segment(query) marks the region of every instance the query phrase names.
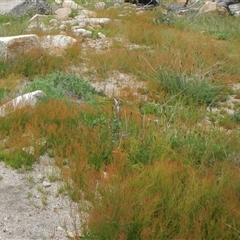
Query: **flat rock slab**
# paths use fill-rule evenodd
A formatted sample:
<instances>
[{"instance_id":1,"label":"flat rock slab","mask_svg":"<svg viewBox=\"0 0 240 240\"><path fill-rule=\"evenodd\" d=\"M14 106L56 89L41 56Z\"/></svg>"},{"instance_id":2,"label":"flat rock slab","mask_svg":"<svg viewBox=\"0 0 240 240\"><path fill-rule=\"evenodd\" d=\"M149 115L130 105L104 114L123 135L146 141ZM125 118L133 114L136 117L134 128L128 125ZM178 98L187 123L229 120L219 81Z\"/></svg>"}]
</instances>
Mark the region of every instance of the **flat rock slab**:
<instances>
[{"instance_id":1,"label":"flat rock slab","mask_svg":"<svg viewBox=\"0 0 240 240\"><path fill-rule=\"evenodd\" d=\"M22 1L24 0L0 0L0 14L5 14L10 12L10 10L11 10L19 4L24 2Z\"/></svg>"}]
</instances>

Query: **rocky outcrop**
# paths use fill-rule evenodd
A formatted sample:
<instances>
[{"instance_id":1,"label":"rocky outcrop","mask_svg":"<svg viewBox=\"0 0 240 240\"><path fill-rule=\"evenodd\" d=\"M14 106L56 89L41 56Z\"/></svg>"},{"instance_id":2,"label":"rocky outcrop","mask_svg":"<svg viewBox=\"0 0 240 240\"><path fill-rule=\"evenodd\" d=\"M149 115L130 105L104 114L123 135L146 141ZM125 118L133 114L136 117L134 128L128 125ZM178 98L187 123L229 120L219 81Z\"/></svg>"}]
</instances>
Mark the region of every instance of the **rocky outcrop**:
<instances>
[{"instance_id":1,"label":"rocky outcrop","mask_svg":"<svg viewBox=\"0 0 240 240\"><path fill-rule=\"evenodd\" d=\"M30 34L28 35L23 35L7 37L0 37L0 59L7 61L11 61L17 58L22 55L26 54L30 52L35 52L39 54L41 54L43 50L43 49L39 40L38 36L34 34Z\"/></svg>"},{"instance_id":2,"label":"rocky outcrop","mask_svg":"<svg viewBox=\"0 0 240 240\"><path fill-rule=\"evenodd\" d=\"M33 15L37 13L42 14L50 14L52 13L52 9L50 5L45 1L41 0L25 0L24 2L18 5L11 10L10 13L19 16L21 16L25 14L29 14Z\"/></svg>"}]
</instances>

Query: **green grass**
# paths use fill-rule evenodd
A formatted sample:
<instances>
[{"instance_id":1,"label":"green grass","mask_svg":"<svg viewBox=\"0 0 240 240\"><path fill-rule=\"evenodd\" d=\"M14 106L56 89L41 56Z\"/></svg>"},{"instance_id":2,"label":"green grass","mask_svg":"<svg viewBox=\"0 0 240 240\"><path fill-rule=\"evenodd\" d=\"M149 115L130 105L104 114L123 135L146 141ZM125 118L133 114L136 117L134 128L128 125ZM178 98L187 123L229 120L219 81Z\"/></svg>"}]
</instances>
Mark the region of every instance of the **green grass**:
<instances>
[{"instance_id":1,"label":"green grass","mask_svg":"<svg viewBox=\"0 0 240 240\"><path fill-rule=\"evenodd\" d=\"M193 103L197 105L202 105L200 104L209 105L215 105L220 99L224 98L224 89L223 85L218 84L214 84L210 79L205 79L200 77L194 76L188 76L182 73L177 73L171 70L160 69L155 72L155 81L157 81L159 85L159 88L161 88L172 95L177 95L181 97L188 103Z\"/></svg>"}]
</instances>

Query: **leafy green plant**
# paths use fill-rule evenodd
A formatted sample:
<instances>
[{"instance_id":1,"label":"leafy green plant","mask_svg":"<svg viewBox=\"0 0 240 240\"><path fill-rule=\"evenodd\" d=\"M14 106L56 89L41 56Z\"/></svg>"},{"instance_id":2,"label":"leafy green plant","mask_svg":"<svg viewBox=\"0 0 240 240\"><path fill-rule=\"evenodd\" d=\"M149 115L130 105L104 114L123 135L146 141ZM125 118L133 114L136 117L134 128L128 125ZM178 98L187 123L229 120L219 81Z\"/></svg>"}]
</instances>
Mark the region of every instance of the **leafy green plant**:
<instances>
[{"instance_id":1,"label":"leafy green plant","mask_svg":"<svg viewBox=\"0 0 240 240\"><path fill-rule=\"evenodd\" d=\"M56 72L48 75L45 77L38 77L33 80L26 88L25 91L28 91L41 90L46 93L48 99L52 99L56 98L59 99L63 99L64 97L73 95L77 96L77 98L81 99L84 101L93 103L94 101L94 94L97 94L96 93L93 87L88 83L76 76L72 75L67 75L60 72Z\"/></svg>"}]
</instances>

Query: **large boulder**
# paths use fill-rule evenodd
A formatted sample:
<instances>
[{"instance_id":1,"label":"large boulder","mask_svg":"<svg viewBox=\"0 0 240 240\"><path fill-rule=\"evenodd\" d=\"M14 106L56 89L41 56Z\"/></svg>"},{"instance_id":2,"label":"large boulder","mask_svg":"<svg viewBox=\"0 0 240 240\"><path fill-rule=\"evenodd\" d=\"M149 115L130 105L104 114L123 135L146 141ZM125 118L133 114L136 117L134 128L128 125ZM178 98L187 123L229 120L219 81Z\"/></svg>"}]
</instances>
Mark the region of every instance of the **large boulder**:
<instances>
[{"instance_id":1,"label":"large boulder","mask_svg":"<svg viewBox=\"0 0 240 240\"><path fill-rule=\"evenodd\" d=\"M71 14L71 8L67 7L62 7L64 8L60 8L55 11L56 17L58 20L63 20L61 21L66 20L68 19L70 14Z\"/></svg>"},{"instance_id":2,"label":"large boulder","mask_svg":"<svg viewBox=\"0 0 240 240\"><path fill-rule=\"evenodd\" d=\"M0 1L0 14L6 14L10 12L13 8L22 3L22 0L8 0L4 1Z\"/></svg>"},{"instance_id":3,"label":"large boulder","mask_svg":"<svg viewBox=\"0 0 240 240\"><path fill-rule=\"evenodd\" d=\"M40 54L44 51L39 40L38 36L34 34L30 34L28 35L24 35L5 37L0 37L0 59L2 60L9 61L19 58L19 56L21 56L30 52L35 52L36 54Z\"/></svg>"},{"instance_id":4,"label":"large boulder","mask_svg":"<svg viewBox=\"0 0 240 240\"><path fill-rule=\"evenodd\" d=\"M221 6L217 3L216 2L206 1L206 3L200 8L199 13L199 14L206 13L210 13L208 12L222 14L224 15L227 14L229 14L229 13L226 7Z\"/></svg>"},{"instance_id":5,"label":"large boulder","mask_svg":"<svg viewBox=\"0 0 240 240\"><path fill-rule=\"evenodd\" d=\"M25 0L25 1L13 8L10 12L11 14L19 16L26 14L29 14L33 15L38 13L41 14L50 14L52 13L52 9L51 7L46 1L42 0Z\"/></svg>"}]
</instances>

